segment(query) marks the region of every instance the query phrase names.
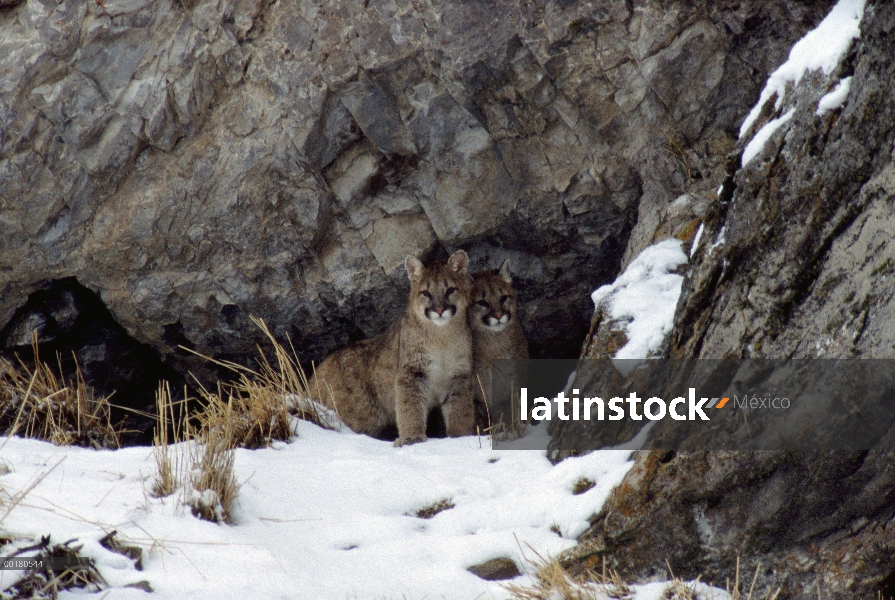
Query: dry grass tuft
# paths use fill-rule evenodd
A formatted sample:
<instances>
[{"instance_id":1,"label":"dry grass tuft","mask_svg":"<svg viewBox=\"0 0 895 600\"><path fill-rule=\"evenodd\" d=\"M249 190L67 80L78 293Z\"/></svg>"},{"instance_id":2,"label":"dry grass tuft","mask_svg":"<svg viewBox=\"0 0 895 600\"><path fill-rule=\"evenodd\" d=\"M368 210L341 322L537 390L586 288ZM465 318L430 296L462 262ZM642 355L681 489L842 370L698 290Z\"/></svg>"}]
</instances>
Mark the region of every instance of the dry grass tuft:
<instances>
[{"instance_id":1,"label":"dry grass tuft","mask_svg":"<svg viewBox=\"0 0 895 600\"><path fill-rule=\"evenodd\" d=\"M509 584L504 586L514 600L631 600L634 596L634 592L620 577L617 572L604 568L602 573L588 572L579 578L575 578L567 572L555 558L545 559L536 553L536 559L528 561L534 571L535 584L525 587Z\"/></svg>"},{"instance_id":2,"label":"dry grass tuft","mask_svg":"<svg viewBox=\"0 0 895 600\"><path fill-rule=\"evenodd\" d=\"M234 452L231 432L224 422L223 427L203 429L192 435L195 443L190 445L190 461L189 485L183 487L184 495L182 500L183 504L190 506L193 514L199 518L220 523L232 523L232 507L238 492L239 487L236 481L234 467Z\"/></svg>"},{"instance_id":3,"label":"dry grass tuft","mask_svg":"<svg viewBox=\"0 0 895 600\"><path fill-rule=\"evenodd\" d=\"M292 415L311 421L323 427L332 428L328 413L307 398L307 379L290 344L289 351L275 339L263 320L251 317L270 341L274 350L273 362L259 347L260 360L257 371L229 361L221 361L193 352L236 373L236 381L220 383L214 392L199 385L201 409L186 418L182 410L175 416L174 403L167 385L161 386L157 396L157 427L154 445L156 469L151 493L157 497L167 496L180 489L180 503L189 507L195 516L215 522L232 522L231 510L239 489L234 472L234 448L241 447L252 449L269 446L274 440L287 441L293 436ZM177 452L171 442L185 449L186 455ZM183 399L180 406L185 406L189 399Z\"/></svg>"},{"instance_id":4,"label":"dry grass tuft","mask_svg":"<svg viewBox=\"0 0 895 600\"><path fill-rule=\"evenodd\" d=\"M286 396L277 392L270 387L242 374L240 380L233 384L219 384L217 391L212 392L200 387L203 409L195 414L203 429L229 428L230 433L228 438L234 447L243 447L253 449L267 447L275 440L288 441L292 435L290 420L290 404Z\"/></svg>"},{"instance_id":5,"label":"dry grass tuft","mask_svg":"<svg viewBox=\"0 0 895 600\"><path fill-rule=\"evenodd\" d=\"M634 598L634 590L623 581L617 572L607 569L604 561L602 573L589 571L576 578L569 574L555 558L545 559L536 553L537 559L528 561L534 570L534 584L527 587L512 585L503 586L512 594L514 600L630 600ZM713 595L706 596L697 590L698 581L687 583L676 577L668 564L671 580L660 595L663 600L711 600ZM756 571L748 591L744 592L741 587L739 558L737 560L736 578L733 584L727 581L727 592L730 596L730 600L776 600L782 590L758 596L755 589L761 565L757 566Z\"/></svg>"},{"instance_id":6,"label":"dry grass tuft","mask_svg":"<svg viewBox=\"0 0 895 600\"><path fill-rule=\"evenodd\" d=\"M662 600L702 600L696 590L694 585L686 583L679 579L674 579L663 591L661 596Z\"/></svg>"},{"instance_id":7,"label":"dry grass tuft","mask_svg":"<svg viewBox=\"0 0 895 600\"><path fill-rule=\"evenodd\" d=\"M334 427L327 412L309 399L307 378L298 361L296 353L290 341L288 350L277 341L262 319L251 317L272 344L274 354L272 362L262 349L258 348L260 358L258 370L254 370L232 362L218 360L193 352L206 359L232 371L237 375L236 381L219 385L215 392L200 387L204 409L196 414L204 431L223 426L224 420L230 432L229 440L236 446L251 448L267 447L274 440L287 441L292 437L293 431L290 421L291 415L330 429Z\"/></svg>"},{"instance_id":8,"label":"dry grass tuft","mask_svg":"<svg viewBox=\"0 0 895 600\"><path fill-rule=\"evenodd\" d=\"M754 595L758 577L761 567L761 563L757 563L755 574L753 578L749 589L747 593L742 592L740 577L740 558L737 556L735 580L732 585L728 579L726 589L732 600L776 600L781 592L780 588L773 592L769 592L760 597Z\"/></svg>"},{"instance_id":9,"label":"dry grass tuft","mask_svg":"<svg viewBox=\"0 0 895 600\"><path fill-rule=\"evenodd\" d=\"M156 466L151 492L154 497L167 497L180 489L179 503L189 507L195 516L214 522L232 522L231 510L238 491L234 469L234 443L231 425L237 421L232 412L232 403L223 408L217 405L208 405L196 417L199 426L194 428L182 413L176 418L170 388L166 383L161 385L157 393L157 423L153 450Z\"/></svg>"},{"instance_id":10,"label":"dry grass tuft","mask_svg":"<svg viewBox=\"0 0 895 600\"><path fill-rule=\"evenodd\" d=\"M671 581L664 589L661 596L662 600L703 600L702 596L697 593L695 582L690 584L686 583L681 579L675 576L670 564L666 558L666 566L671 577Z\"/></svg>"},{"instance_id":11,"label":"dry grass tuft","mask_svg":"<svg viewBox=\"0 0 895 600\"><path fill-rule=\"evenodd\" d=\"M509 423L504 421L504 416L503 412L496 423L493 421L489 401L485 402L487 413L488 426L484 433L488 433L493 448L495 441L511 441L519 438L523 436L527 427L527 423L522 422L518 410L520 403L519 393L515 391L515 387L513 385L512 399L509 404L511 413ZM482 398L489 398L489 394L487 394L480 378L476 376L477 381L476 384L482 392Z\"/></svg>"},{"instance_id":12,"label":"dry grass tuft","mask_svg":"<svg viewBox=\"0 0 895 600\"><path fill-rule=\"evenodd\" d=\"M18 433L27 437L42 439L58 445L76 445L98 448L119 448L120 431L111 423L109 397L94 397L93 392L86 384L78 367L73 382L57 376L51 367L39 359L36 333L32 339L35 366L33 371L22 361L18 367L0 357L0 428L7 437Z\"/></svg>"},{"instance_id":13,"label":"dry grass tuft","mask_svg":"<svg viewBox=\"0 0 895 600\"><path fill-rule=\"evenodd\" d=\"M184 468L182 453L176 451L171 445L185 441L186 433L185 429L187 422L181 411L180 418L175 417L173 401L169 384L164 381L156 392L157 422L153 442L153 454L156 465L156 473L153 479L151 494L156 497L165 497L174 493L179 485Z\"/></svg>"}]
</instances>

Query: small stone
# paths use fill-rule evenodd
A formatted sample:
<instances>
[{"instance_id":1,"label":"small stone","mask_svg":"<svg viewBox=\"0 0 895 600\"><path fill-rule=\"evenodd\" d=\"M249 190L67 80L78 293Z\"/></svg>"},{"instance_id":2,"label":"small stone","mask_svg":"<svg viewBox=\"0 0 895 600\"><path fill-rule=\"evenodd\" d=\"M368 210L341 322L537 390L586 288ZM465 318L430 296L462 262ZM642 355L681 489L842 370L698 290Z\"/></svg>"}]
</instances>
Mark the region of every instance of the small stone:
<instances>
[{"instance_id":1,"label":"small stone","mask_svg":"<svg viewBox=\"0 0 895 600\"><path fill-rule=\"evenodd\" d=\"M148 593L152 593L154 591L149 582L145 580L142 580L137 582L131 583L124 586L126 588L132 588L141 590Z\"/></svg>"},{"instance_id":2,"label":"small stone","mask_svg":"<svg viewBox=\"0 0 895 600\"><path fill-rule=\"evenodd\" d=\"M520 571L514 561L505 557L499 557L467 568L468 571L485 580L491 581L495 581L511 579L520 575Z\"/></svg>"}]
</instances>

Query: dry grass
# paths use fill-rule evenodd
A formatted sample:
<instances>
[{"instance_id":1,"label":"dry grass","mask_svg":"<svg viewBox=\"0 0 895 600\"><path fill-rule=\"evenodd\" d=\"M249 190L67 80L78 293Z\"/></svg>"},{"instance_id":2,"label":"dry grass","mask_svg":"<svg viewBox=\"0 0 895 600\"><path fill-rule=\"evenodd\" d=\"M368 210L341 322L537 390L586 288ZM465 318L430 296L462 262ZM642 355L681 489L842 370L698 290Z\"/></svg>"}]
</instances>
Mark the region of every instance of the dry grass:
<instances>
[{"instance_id":1,"label":"dry grass","mask_svg":"<svg viewBox=\"0 0 895 600\"><path fill-rule=\"evenodd\" d=\"M94 397L93 391L86 385L78 364L73 382L58 376L51 367L40 360L36 334L32 340L35 366L33 370L21 361L18 367L6 360L0 358L0 429L8 436L18 434L28 437L42 439L58 445L78 445L97 448L119 448L120 431L111 423L109 397Z\"/></svg>"},{"instance_id":2,"label":"dry grass","mask_svg":"<svg viewBox=\"0 0 895 600\"><path fill-rule=\"evenodd\" d=\"M537 559L527 560L534 572L534 583L530 586L524 587L511 584L504 586L512 595L515 600L631 600L634 596L634 590L623 581L617 572L607 569L604 561L602 573L590 571L577 578L568 573L555 558L545 559L536 553ZM662 592L662 600L711 600L711 595L707 598L697 590L697 581L687 583L675 576L668 565L671 580ZM738 558L735 582L727 581L727 592L732 600L776 600L782 590L758 596L755 589L761 565L757 566L756 571L748 591L742 589L739 573L740 567Z\"/></svg>"},{"instance_id":3,"label":"dry grass","mask_svg":"<svg viewBox=\"0 0 895 600\"><path fill-rule=\"evenodd\" d=\"M204 405L202 410L195 414L203 429L213 429L226 427L230 431L228 438L234 447L257 448L267 447L275 440L286 441L292 437L288 397L279 393L270 387L243 374L238 382L233 384L219 384L215 393L200 387L201 399Z\"/></svg>"},{"instance_id":4,"label":"dry grass","mask_svg":"<svg viewBox=\"0 0 895 600\"><path fill-rule=\"evenodd\" d=\"M182 505L190 507L192 513L197 517L216 522L232 522L231 509L238 492L234 469L234 443L231 425L237 421L232 412L232 405L226 410L217 405L207 406L196 415L197 427L192 426L181 410L179 415L175 415L175 405L168 384L162 384L157 393L157 422L153 450L156 466L150 493L156 497L170 496L179 489L180 493L178 500ZM180 402L181 407L186 403L186 399Z\"/></svg>"},{"instance_id":5,"label":"dry grass","mask_svg":"<svg viewBox=\"0 0 895 600\"><path fill-rule=\"evenodd\" d=\"M510 408L511 414L509 423L505 422L503 413L500 414L499 420L495 423L493 422L489 404L491 403L486 400L485 404L487 411L488 427L485 431L489 436L493 448L495 441L509 441L517 439L524 435L528 424L522 421L518 409L520 405L520 398L519 393L515 390L515 386L511 386L513 396L510 403ZM481 379L477 376L477 384L481 391L483 398L489 398L489 394L486 394Z\"/></svg>"},{"instance_id":6,"label":"dry grass","mask_svg":"<svg viewBox=\"0 0 895 600\"><path fill-rule=\"evenodd\" d=\"M761 567L761 563L758 563L748 592L743 592L740 579L740 558L737 557L735 580L732 585L728 579L726 589L732 600L776 600L781 592L779 588L773 592L769 592L761 596L754 595L758 577Z\"/></svg>"},{"instance_id":7,"label":"dry grass","mask_svg":"<svg viewBox=\"0 0 895 600\"><path fill-rule=\"evenodd\" d=\"M222 427L215 427L200 430L192 435L194 443L189 445L189 485L183 487L183 504L190 506L193 514L202 519L222 523L232 523L232 507L238 492L238 487L234 470L234 451L231 431L225 422Z\"/></svg>"},{"instance_id":8,"label":"dry grass","mask_svg":"<svg viewBox=\"0 0 895 600\"><path fill-rule=\"evenodd\" d=\"M156 428L153 440L153 453L156 465L156 473L153 479L151 494L156 497L165 497L174 493L183 477L184 465L183 453L175 451L176 446L172 447L171 443L176 444L185 441L187 420L180 410L179 418L175 417L174 404L171 393L170 386L165 382L160 385L156 394L157 420Z\"/></svg>"},{"instance_id":9,"label":"dry grass","mask_svg":"<svg viewBox=\"0 0 895 600\"><path fill-rule=\"evenodd\" d=\"M199 385L201 408L187 418L181 409L176 416L170 390L167 385L161 386L157 395L157 424L154 446L156 468L151 493L158 497L170 495L180 489L180 503L190 507L194 515L215 522L232 522L231 510L239 489L234 472L234 448L241 447L252 449L269 446L274 440L287 441L294 435L291 420L293 415L327 428L332 428L328 413L307 398L307 379L299 364L293 346L288 350L275 339L263 320L251 317L273 345L273 361L259 348L260 359L257 371L229 361L222 361L194 353L235 373L237 380L219 384L213 391ZM190 399L183 399L179 404L184 407Z\"/></svg>"},{"instance_id":10,"label":"dry grass","mask_svg":"<svg viewBox=\"0 0 895 600\"><path fill-rule=\"evenodd\" d=\"M519 586L511 583L504 586L515 600L631 600L634 596L634 592L620 577L617 572L606 569L605 564L602 573L589 572L578 578L572 577L555 558L546 559L535 553L537 557L533 560L526 559L534 571L534 583L530 586Z\"/></svg>"},{"instance_id":11,"label":"dry grass","mask_svg":"<svg viewBox=\"0 0 895 600\"><path fill-rule=\"evenodd\" d=\"M662 594L662 600L701 600L693 584L688 584L679 579L674 579L665 589Z\"/></svg>"},{"instance_id":12,"label":"dry grass","mask_svg":"<svg viewBox=\"0 0 895 600\"><path fill-rule=\"evenodd\" d=\"M328 414L318 405L308 399L308 380L298 361L296 353L290 341L288 350L276 340L262 319L251 317L271 343L274 353L272 362L259 346L259 368L255 370L232 362L216 360L194 352L198 355L235 373L237 377L235 381L218 385L218 390L210 391L200 386L204 409L196 414L203 430L209 430L226 425L230 432L229 440L236 446L251 448L267 447L274 440L288 441L294 435L289 416L293 415L326 428L334 428Z\"/></svg>"},{"instance_id":13,"label":"dry grass","mask_svg":"<svg viewBox=\"0 0 895 600\"><path fill-rule=\"evenodd\" d=\"M670 564L666 559L666 564L669 574L672 578L670 582L663 591L661 596L662 600L703 600L701 596L697 593L696 587L696 583L687 583L675 576Z\"/></svg>"}]
</instances>

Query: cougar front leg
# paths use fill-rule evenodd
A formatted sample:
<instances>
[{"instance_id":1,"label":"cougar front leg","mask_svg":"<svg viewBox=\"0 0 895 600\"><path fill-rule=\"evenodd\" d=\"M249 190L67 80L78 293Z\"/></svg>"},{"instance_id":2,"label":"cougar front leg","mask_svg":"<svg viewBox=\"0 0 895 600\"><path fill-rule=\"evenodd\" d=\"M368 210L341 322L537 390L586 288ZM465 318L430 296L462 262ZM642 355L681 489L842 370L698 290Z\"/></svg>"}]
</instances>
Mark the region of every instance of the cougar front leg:
<instances>
[{"instance_id":1,"label":"cougar front leg","mask_svg":"<svg viewBox=\"0 0 895 600\"><path fill-rule=\"evenodd\" d=\"M473 398L472 376L468 374L453 378L451 387L445 402L442 406L442 411L446 426L447 435L453 437L475 434L475 412Z\"/></svg>"},{"instance_id":2,"label":"cougar front leg","mask_svg":"<svg viewBox=\"0 0 895 600\"><path fill-rule=\"evenodd\" d=\"M424 389L425 383L425 376L422 371L411 367L405 367L400 370L395 386L396 404L396 419L399 437L393 444L397 447L426 441L426 417Z\"/></svg>"}]
</instances>

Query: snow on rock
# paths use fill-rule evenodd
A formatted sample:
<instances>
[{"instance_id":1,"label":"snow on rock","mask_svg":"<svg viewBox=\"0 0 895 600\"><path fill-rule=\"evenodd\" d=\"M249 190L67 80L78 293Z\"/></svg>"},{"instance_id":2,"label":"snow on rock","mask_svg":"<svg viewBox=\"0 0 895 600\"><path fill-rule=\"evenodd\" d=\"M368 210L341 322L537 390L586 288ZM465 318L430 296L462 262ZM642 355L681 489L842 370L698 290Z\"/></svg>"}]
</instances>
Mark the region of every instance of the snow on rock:
<instances>
[{"instance_id":1,"label":"snow on rock","mask_svg":"<svg viewBox=\"0 0 895 600\"><path fill-rule=\"evenodd\" d=\"M796 85L807 72L821 70L828 75L836 68L854 40L860 36L860 23L864 12L865 0L840 0L822 22L813 30L807 33L791 50L787 61L771 74L761 94L758 102L746 118L740 129L740 138L745 136L757 119L766 103L776 94L776 111L781 109L788 85Z\"/></svg>"},{"instance_id":2,"label":"snow on rock","mask_svg":"<svg viewBox=\"0 0 895 600\"><path fill-rule=\"evenodd\" d=\"M511 558L524 572L535 553L550 557L570 547L630 467L629 452L603 451L551 465L543 451L495 451L477 437L437 439L398 450L388 443L349 432L327 431L303 421L297 423L298 437L263 450L235 450L236 476L241 485L233 513L235 525L221 525L197 519L173 497L157 499L150 496L154 461L151 448L142 447L108 451L58 447L36 440L9 438L0 456L13 470L0 477L0 486L11 496L38 482L2 521L2 532L22 537L52 536L55 543L77 538L114 590L113 598L146 598L143 591L123 587L145 579L152 587L157 600L249 598L504 598L509 595L498 582L483 581L465 569L498 556ZM144 571L137 571L130 560L99 545L99 540L114 529L120 541L144 548ZM415 512L448 499L454 506L426 520L415 516ZM597 484L583 494L573 495L574 483L584 476ZM0 590L15 582L21 573L0 570ZM531 580L527 572L513 581L519 585Z\"/></svg>"},{"instance_id":3,"label":"snow on rock","mask_svg":"<svg viewBox=\"0 0 895 600\"><path fill-rule=\"evenodd\" d=\"M791 119L796 109L791 109L779 117L770 121L759 130L745 148L742 157L742 165L745 166L756 156L761 152L769 138L785 123Z\"/></svg>"},{"instance_id":4,"label":"snow on rock","mask_svg":"<svg viewBox=\"0 0 895 600\"><path fill-rule=\"evenodd\" d=\"M674 271L688 260L679 240L669 239L644 249L612 284L602 286L592 293L592 299L597 307L603 306L612 320L627 320L625 331L628 342L614 354L616 359L635 359L646 358L656 351L673 325L674 313L684 277Z\"/></svg>"},{"instance_id":5,"label":"snow on rock","mask_svg":"<svg viewBox=\"0 0 895 600\"><path fill-rule=\"evenodd\" d=\"M822 116L827 113L838 108L843 105L850 91L852 77L848 77L839 81L834 89L820 99L818 104L818 108L816 112L816 116Z\"/></svg>"},{"instance_id":6,"label":"snow on rock","mask_svg":"<svg viewBox=\"0 0 895 600\"><path fill-rule=\"evenodd\" d=\"M704 223L700 223L700 225L693 239L689 256L692 259L694 255L697 250L703 234L705 228Z\"/></svg>"}]
</instances>

